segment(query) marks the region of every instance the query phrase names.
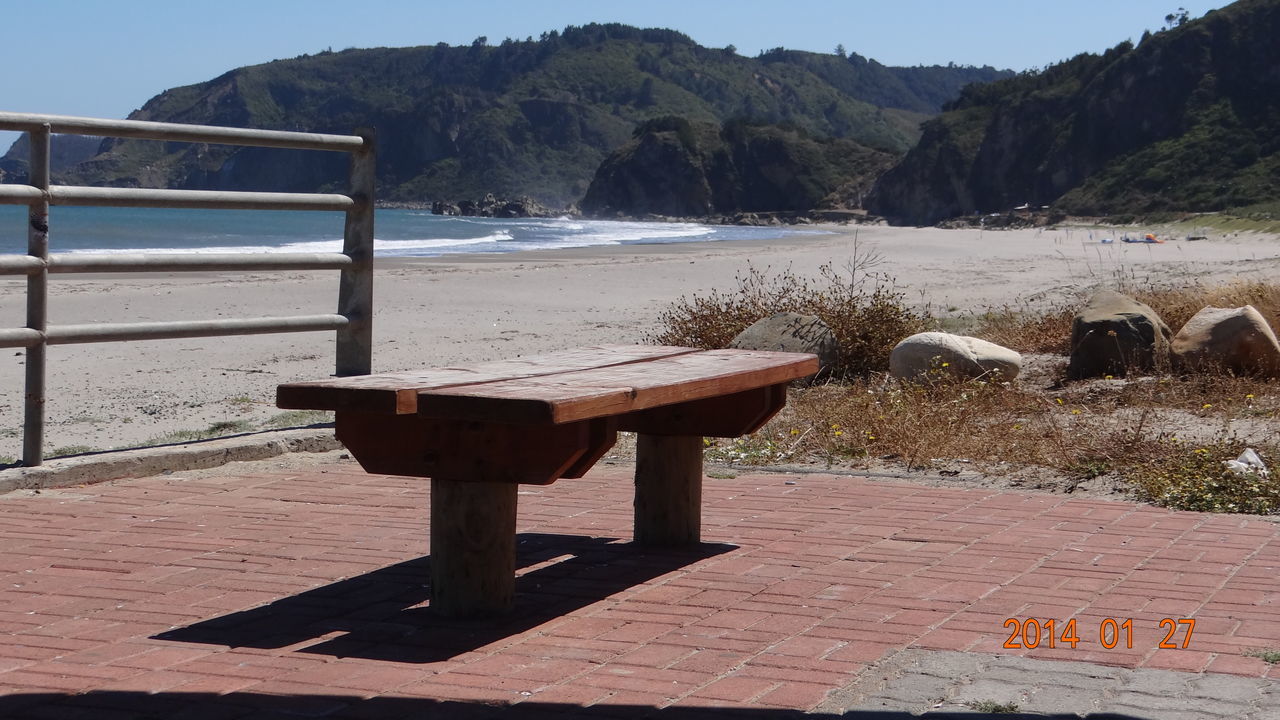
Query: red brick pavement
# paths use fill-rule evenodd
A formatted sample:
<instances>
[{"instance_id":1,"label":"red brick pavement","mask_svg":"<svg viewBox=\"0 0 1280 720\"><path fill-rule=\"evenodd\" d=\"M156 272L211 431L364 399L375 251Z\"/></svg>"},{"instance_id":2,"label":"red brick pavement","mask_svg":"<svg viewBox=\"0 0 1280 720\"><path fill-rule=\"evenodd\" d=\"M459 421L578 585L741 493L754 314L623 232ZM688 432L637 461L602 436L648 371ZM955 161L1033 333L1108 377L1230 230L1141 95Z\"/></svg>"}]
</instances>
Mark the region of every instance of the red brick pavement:
<instances>
[{"instance_id":1,"label":"red brick pavement","mask_svg":"<svg viewBox=\"0 0 1280 720\"><path fill-rule=\"evenodd\" d=\"M1131 503L984 489L934 488L825 475L750 475L705 481L703 547L691 552L653 552L630 547L630 467L596 469L587 478L520 490L518 610L497 622L446 622L427 611L427 482L366 474L349 465L300 472L191 479L171 475L0 500L0 717L191 717L422 717L430 709L452 717L489 716L517 703L520 718L581 712L585 717L677 716L680 708L731 708L773 718L783 709L809 710L886 653L907 647L1017 654L1128 666L1280 677L1280 670L1244 652L1280 646L1280 534L1276 524L1259 518L1173 512ZM1054 620L1055 649L1043 631L1036 650L1003 647L1019 626L1028 640ZM1119 633L1114 649L1103 647L1098 631L1113 621ZM1160 649L1164 618L1173 629L1172 649ZM1071 618L1079 641L1073 649L1062 637ZM1185 618L1195 618L1194 634L1187 640Z\"/></svg>"}]
</instances>

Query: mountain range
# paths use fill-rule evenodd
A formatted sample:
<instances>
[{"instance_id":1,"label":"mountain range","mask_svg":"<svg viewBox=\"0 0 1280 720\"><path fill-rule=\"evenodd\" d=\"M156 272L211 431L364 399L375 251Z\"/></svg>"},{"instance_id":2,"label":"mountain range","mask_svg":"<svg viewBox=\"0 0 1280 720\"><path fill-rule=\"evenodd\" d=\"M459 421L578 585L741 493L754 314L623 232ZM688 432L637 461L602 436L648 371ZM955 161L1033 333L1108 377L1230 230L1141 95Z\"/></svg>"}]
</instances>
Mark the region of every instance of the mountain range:
<instances>
[{"instance_id":1,"label":"mountain range","mask_svg":"<svg viewBox=\"0 0 1280 720\"><path fill-rule=\"evenodd\" d=\"M379 199L416 202L524 195L552 208L575 205L606 216L650 214L695 215L858 206L900 224L923 224L1022 207L1052 206L1059 213L1120 216L1163 212L1274 209L1280 197L1280 7L1280 0L1241 0L1197 19L1173 13L1164 29L1098 54L1084 53L1038 71L1015 73L987 67L890 67L842 50L827 55L775 48L748 59L731 47L707 49L677 31L593 24L494 45L481 37L468 46L357 49L320 53L233 70L208 82L164 91L131 115L134 119L341 133L369 125L377 131ZM301 191L341 190L345 179L344 159L336 154L109 139L67 147L57 163L58 182L91 185ZM0 162L0 180L20 181L26 168L19 142Z\"/></svg>"},{"instance_id":2,"label":"mountain range","mask_svg":"<svg viewBox=\"0 0 1280 720\"><path fill-rule=\"evenodd\" d=\"M549 206L563 206L580 201L605 155L628 141L639 123L674 114L695 122L783 123L818 137L839 138L898 157L917 141L919 122L936 113L966 85L1012 75L989 67L889 67L857 55L820 54L776 49L748 59L731 48L707 49L676 31L593 24L490 46L484 37L467 46L358 49L321 53L237 69L204 83L167 90L130 115L132 119L340 133L371 125L378 134L378 181L381 200L424 201L498 195L529 196ZM334 154L108 139L95 156L59 174L63 182L92 185L309 191L339 188L345 177L344 159ZM21 157L9 157L12 176Z\"/></svg>"}]
</instances>

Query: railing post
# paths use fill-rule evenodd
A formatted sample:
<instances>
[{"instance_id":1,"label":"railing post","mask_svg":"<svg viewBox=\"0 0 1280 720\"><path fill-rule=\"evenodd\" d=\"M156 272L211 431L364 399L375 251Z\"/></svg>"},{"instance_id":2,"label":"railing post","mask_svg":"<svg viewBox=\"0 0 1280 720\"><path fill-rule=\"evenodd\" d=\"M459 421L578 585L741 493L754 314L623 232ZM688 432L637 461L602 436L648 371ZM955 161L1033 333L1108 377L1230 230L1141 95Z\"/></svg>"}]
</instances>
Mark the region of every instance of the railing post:
<instances>
[{"instance_id":1,"label":"railing post","mask_svg":"<svg viewBox=\"0 0 1280 720\"><path fill-rule=\"evenodd\" d=\"M373 285L374 202L376 161L375 136L373 129L361 128L355 132L365 140L364 147L352 153L350 176L351 194L357 204L346 212L343 252L354 260L352 265L341 271L338 314L349 318L349 325L337 332L336 375L341 376L371 374Z\"/></svg>"},{"instance_id":2,"label":"railing post","mask_svg":"<svg viewBox=\"0 0 1280 720\"><path fill-rule=\"evenodd\" d=\"M28 241L28 255L42 260L42 266L27 276L27 327L43 334L47 328L47 303L49 211L50 155L51 126L45 123L40 129L29 131L30 156L28 184L44 191L44 196L29 204ZM25 368L25 394L23 456L23 464L27 466L42 465L45 410L45 376L47 344L42 336L40 342L27 348Z\"/></svg>"}]
</instances>

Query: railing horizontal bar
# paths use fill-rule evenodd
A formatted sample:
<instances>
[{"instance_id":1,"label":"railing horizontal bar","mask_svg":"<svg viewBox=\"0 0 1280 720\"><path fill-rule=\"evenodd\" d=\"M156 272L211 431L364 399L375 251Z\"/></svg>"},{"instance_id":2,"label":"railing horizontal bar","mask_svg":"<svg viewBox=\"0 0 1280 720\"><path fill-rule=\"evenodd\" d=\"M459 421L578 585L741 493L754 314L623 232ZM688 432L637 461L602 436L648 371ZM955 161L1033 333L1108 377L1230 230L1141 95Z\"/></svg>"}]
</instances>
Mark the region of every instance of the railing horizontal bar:
<instances>
[{"instance_id":1,"label":"railing horizontal bar","mask_svg":"<svg viewBox=\"0 0 1280 720\"><path fill-rule=\"evenodd\" d=\"M349 319L337 314L307 316L142 323L110 323L51 327L46 332L47 341L50 345L124 341L171 339L295 332L335 330L348 325Z\"/></svg>"},{"instance_id":2,"label":"railing horizontal bar","mask_svg":"<svg viewBox=\"0 0 1280 720\"><path fill-rule=\"evenodd\" d=\"M348 196L335 194L321 194L148 189L69 186L50 186L50 204L108 207L169 207L215 209L312 210L329 210L344 211L355 206L355 201Z\"/></svg>"},{"instance_id":3,"label":"railing horizontal bar","mask_svg":"<svg viewBox=\"0 0 1280 720\"><path fill-rule=\"evenodd\" d=\"M0 329L0 347L4 348L17 347L30 347L39 344L42 339L42 334L37 330L26 328L15 328L13 329Z\"/></svg>"},{"instance_id":4,"label":"railing horizontal bar","mask_svg":"<svg viewBox=\"0 0 1280 720\"><path fill-rule=\"evenodd\" d=\"M166 123L160 122L103 119L68 116L0 112L0 130L25 131L37 130L47 123L53 133L61 133L174 141L336 151L358 151L365 147L364 138L354 136Z\"/></svg>"},{"instance_id":5,"label":"railing horizontal bar","mask_svg":"<svg viewBox=\"0 0 1280 720\"><path fill-rule=\"evenodd\" d=\"M49 199L52 205L114 207L167 207L213 209L312 210L345 211L355 206L355 201L347 195L291 193L183 190L65 186L50 186ZM0 188L0 204L29 204L45 196L39 189L29 185L3 184Z\"/></svg>"},{"instance_id":6,"label":"railing horizontal bar","mask_svg":"<svg viewBox=\"0 0 1280 720\"><path fill-rule=\"evenodd\" d=\"M34 201L40 200L44 197L44 193L38 188L29 185L11 184L0 184L0 204L28 204Z\"/></svg>"},{"instance_id":7,"label":"railing horizontal bar","mask_svg":"<svg viewBox=\"0 0 1280 720\"><path fill-rule=\"evenodd\" d=\"M22 275L31 273L38 270L44 266L44 262L40 258L23 255L5 255L0 257L0 275Z\"/></svg>"},{"instance_id":8,"label":"railing horizontal bar","mask_svg":"<svg viewBox=\"0 0 1280 720\"><path fill-rule=\"evenodd\" d=\"M109 255L79 254L64 254L51 256L49 271L55 273L210 271L232 270L253 271L325 269L339 269L350 266L354 263L350 257L340 253L225 254L124 253Z\"/></svg>"}]
</instances>

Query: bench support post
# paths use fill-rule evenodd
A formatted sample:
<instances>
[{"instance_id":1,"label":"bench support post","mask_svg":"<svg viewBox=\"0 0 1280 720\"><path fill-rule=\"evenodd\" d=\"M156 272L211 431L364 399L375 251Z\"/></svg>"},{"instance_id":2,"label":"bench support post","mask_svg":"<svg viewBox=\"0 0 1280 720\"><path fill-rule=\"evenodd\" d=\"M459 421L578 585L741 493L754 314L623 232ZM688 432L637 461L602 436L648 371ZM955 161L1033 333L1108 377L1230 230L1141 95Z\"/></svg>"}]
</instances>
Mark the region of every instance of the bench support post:
<instances>
[{"instance_id":1,"label":"bench support post","mask_svg":"<svg viewBox=\"0 0 1280 720\"><path fill-rule=\"evenodd\" d=\"M511 610L514 603L515 537L518 484L491 482L468 482L432 479L430 501L430 606L433 611L449 618L465 619L497 615Z\"/></svg>"},{"instance_id":2,"label":"bench support post","mask_svg":"<svg viewBox=\"0 0 1280 720\"><path fill-rule=\"evenodd\" d=\"M654 546L677 547L696 545L700 540L701 497L703 468L703 440L701 436L660 436L641 433L637 437L634 512L634 539L637 544Z\"/></svg>"}]
</instances>

